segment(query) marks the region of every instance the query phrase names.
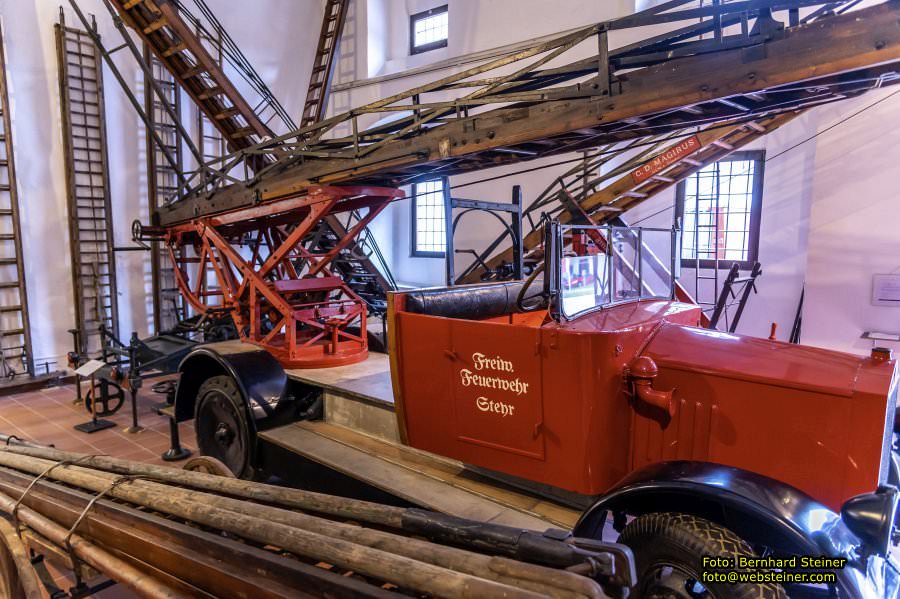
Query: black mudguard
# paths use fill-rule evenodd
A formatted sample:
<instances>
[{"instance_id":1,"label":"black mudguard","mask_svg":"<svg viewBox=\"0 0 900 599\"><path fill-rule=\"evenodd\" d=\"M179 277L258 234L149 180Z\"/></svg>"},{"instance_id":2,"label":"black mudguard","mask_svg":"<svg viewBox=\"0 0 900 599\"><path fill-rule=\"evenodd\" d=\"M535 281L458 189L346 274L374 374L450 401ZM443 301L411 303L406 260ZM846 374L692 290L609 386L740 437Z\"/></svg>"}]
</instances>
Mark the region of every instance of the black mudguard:
<instances>
[{"instance_id":1,"label":"black mudguard","mask_svg":"<svg viewBox=\"0 0 900 599\"><path fill-rule=\"evenodd\" d=\"M840 516L802 492L782 482L736 468L702 462L675 461L651 465L630 474L610 492L597 500L580 518L573 531L576 537L599 538L608 513L624 513L635 516L655 512L676 512L692 514L724 526L751 543L767 546L776 555L801 555L847 557L855 560L858 565L838 571L838 586L843 597L894 597L897 592L896 571L892 565L874 555L859 562L861 542L842 522ZM872 568L884 569L881 577L894 580L872 581Z\"/></svg>"},{"instance_id":2,"label":"black mudguard","mask_svg":"<svg viewBox=\"0 0 900 599\"><path fill-rule=\"evenodd\" d=\"M826 552L839 555L860 543L841 523L838 515L800 491L784 483L740 469L704 462L675 461L655 464L633 472L583 514L575 528L575 535L591 537L605 521L607 512L626 512L633 515L665 511L688 513L716 522L732 530L740 536L779 550L795 553ZM836 539L833 533L836 527L840 529Z\"/></svg>"},{"instance_id":3,"label":"black mudguard","mask_svg":"<svg viewBox=\"0 0 900 599\"><path fill-rule=\"evenodd\" d=\"M288 377L277 360L264 350L247 350L245 346L236 345L237 341L199 346L190 352L179 365L180 378L176 389L174 405L176 420L180 422L193 419L197 393L203 382L212 377L228 374L235 380L247 405L251 424L258 429L263 421L273 421L284 408L284 404L293 402L294 396L289 393Z\"/></svg>"}]
</instances>

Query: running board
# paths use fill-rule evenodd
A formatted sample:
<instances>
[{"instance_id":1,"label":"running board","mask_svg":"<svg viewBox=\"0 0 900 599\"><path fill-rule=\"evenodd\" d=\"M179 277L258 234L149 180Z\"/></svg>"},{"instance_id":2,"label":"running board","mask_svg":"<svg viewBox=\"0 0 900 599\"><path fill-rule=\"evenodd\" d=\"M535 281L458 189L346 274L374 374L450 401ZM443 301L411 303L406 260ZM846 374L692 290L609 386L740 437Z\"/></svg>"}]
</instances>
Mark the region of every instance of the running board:
<instances>
[{"instance_id":1,"label":"running board","mask_svg":"<svg viewBox=\"0 0 900 599\"><path fill-rule=\"evenodd\" d=\"M365 435L344 427L324 422L300 422L259 433L260 439L419 506L458 517L537 530L552 528L571 529L578 520L579 512L498 484L470 471L459 462Z\"/></svg>"}]
</instances>

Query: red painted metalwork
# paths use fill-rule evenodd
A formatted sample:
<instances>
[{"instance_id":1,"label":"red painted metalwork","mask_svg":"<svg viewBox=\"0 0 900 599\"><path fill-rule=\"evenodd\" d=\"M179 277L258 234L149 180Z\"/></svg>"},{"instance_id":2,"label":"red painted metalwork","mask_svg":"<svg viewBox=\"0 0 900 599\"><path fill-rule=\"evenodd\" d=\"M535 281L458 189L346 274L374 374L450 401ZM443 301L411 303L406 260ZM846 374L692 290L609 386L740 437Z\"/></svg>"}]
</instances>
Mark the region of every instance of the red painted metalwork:
<instances>
[{"instance_id":1,"label":"red painted metalwork","mask_svg":"<svg viewBox=\"0 0 900 599\"><path fill-rule=\"evenodd\" d=\"M391 299L393 377L399 421L407 442L414 447L490 469L588 495L606 492L628 473L649 464L673 460L707 461L742 468L791 484L836 511L853 495L872 492L886 480L897 388L896 362L881 355L864 357L698 328L700 307L669 301L641 301L608 307L570 321L556 322L542 313L514 314L488 319L451 319L406 311L406 295L395 293Z\"/></svg>"},{"instance_id":2,"label":"red painted metalwork","mask_svg":"<svg viewBox=\"0 0 900 599\"><path fill-rule=\"evenodd\" d=\"M221 215L202 218L165 230L165 239L175 270L179 290L196 313L230 313L243 341L263 347L288 368L314 368L350 364L367 358L366 305L341 279L331 273L329 266L342 252L350 247L356 237L390 202L403 196L403 192L392 188L311 186L303 195L282 199ZM327 253L314 253L304 247L304 242L321 219L355 210L366 212Z\"/></svg>"}]
</instances>

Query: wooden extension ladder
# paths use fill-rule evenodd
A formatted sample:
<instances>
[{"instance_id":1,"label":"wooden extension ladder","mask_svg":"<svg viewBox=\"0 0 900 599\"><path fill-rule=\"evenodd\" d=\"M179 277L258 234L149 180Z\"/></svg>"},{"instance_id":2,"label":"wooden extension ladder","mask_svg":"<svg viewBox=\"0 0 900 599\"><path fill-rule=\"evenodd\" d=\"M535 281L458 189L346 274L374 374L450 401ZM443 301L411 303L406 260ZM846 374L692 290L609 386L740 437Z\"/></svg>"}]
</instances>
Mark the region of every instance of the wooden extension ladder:
<instances>
[{"instance_id":1,"label":"wooden extension ladder","mask_svg":"<svg viewBox=\"0 0 900 599\"><path fill-rule=\"evenodd\" d=\"M17 186L15 172L13 138L11 126L10 105L6 74L6 62L3 37L0 30L0 118L0 191L0 377L9 378L21 374L34 374L34 369L23 264Z\"/></svg>"},{"instance_id":2,"label":"wooden extension ladder","mask_svg":"<svg viewBox=\"0 0 900 599\"><path fill-rule=\"evenodd\" d=\"M271 135L262 118L224 77L223 69L225 32L219 28L214 17L206 19L214 23L208 28L191 31L170 0L113 0L113 4L125 21L143 37L149 50L172 74L175 81L185 89L198 105L198 140L204 163L223 157L228 149L222 138L232 149L249 146L253 136L236 138L228 133L234 128L226 125L230 119L243 119L245 123L260 123L255 129L262 136ZM341 254L339 273L351 289L359 293L376 312L383 311L386 305L386 292L394 288L390 274L384 274L369 258L370 252L379 253L374 240L366 229L363 239ZM348 8L347 0L328 0L310 85L308 99L315 99L317 107L308 101L306 107L316 120L324 111L336 53ZM321 222L308 243L312 248L319 249L318 242L327 246L347 236L347 231L336 218ZM195 93L198 83L214 85L223 93L211 97L206 93ZM224 108L218 101L226 97L232 108ZM241 132L249 132L244 123ZM185 69L186 64L196 65Z\"/></svg>"},{"instance_id":3,"label":"wooden extension ladder","mask_svg":"<svg viewBox=\"0 0 900 599\"><path fill-rule=\"evenodd\" d=\"M238 91L216 59L211 55L202 42L179 13L178 6L171 0L111 0L113 5L126 23L135 30L198 106L212 121L227 141L230 148L235 151L255 145L272 136L272 132L261 120Z\"/></svg>"},{"instance_id":4,"label":"wooden extension ladder","mask_svg":"<svg viewBox=\"0 0 900 599\"><path fill-rule=\"evenodd\" d=\"M681 154L662 168L646 178L636 177L631 171L612 181L601 189L577 201L577 209L566 206L558 216L559 221L564 223L584 221L584 215L589 215L593 224L606 224L627 211L648 200L706 166L715 162L794 119L800 113L792 112L738 124L728 127L714 126L698 133L699 149ZM481 275L490 270L495 272L502 264L511 262L513 258L513 248L509 247L486 260L484 264L467 272L457 283L473 283L481 281ZM540 249L543 238L543 234L539 227L523 237L523 249L526 254ZM645 164L667 154L682 142L678 141L649 157ZM679 300L694 302L679 284L676 295Z\"/></svg>"},{"instance_id":5,"label":"wooden extension ladder","mask_svg":"<svg viewBox=\"0 0 900 599\"><path fill-rule=\"evenodd\" d=\"M300 124L301 129L309 126L321 120L325 114L336 58L347 13L349 0L327 0L322 27L312 68L307 95Z\"/></svg>"},{"instance_id":6,"label":"wooden extension ladder","mask_svg":"<svg viewBox=\"0 0 900 599\"><path fill-rule=\"evenodd\" d=\"M62 12L56 32L67 188L76 325L80 332L81 353L98 350L102 342L98 330L102 325L118 336L117 292L109 184L101 56L87 32L66 25Z\"/></svg>"}]
</instances>

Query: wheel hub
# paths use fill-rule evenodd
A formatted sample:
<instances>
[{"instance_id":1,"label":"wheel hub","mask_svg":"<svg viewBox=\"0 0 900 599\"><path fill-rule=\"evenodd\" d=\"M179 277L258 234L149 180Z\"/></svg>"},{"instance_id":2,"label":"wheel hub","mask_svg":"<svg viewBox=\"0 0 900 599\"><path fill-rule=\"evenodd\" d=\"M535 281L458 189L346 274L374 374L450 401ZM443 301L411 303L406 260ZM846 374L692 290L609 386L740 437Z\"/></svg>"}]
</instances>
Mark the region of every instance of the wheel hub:
<instances>
[{"instance_id":1,"label":"wheel hub","mask_svg":"<svg viewBox=\"0 0 900 599\"><path fill-rule=\"evenodd\" d=\"M246 426L243 422L239 411L241 407L236 405L229 395L218 389L212 389L198 399L195 427L200 454L209 456L222 463L226 469L238 476L247 473L250 456L250 448Z\"/></svg>"},{"instance_id":2,"label":"wheel hub","mask_svg":"<svg viewBox=\"0 0 900 599\"><path fill-rule=\"evenodd\" d=\"M215 431L214 436L215 440L221 445L227 447L231 445L235 438L235 431L227 424L223 422L219 422Z\"/></svg>"},{"instance_id":3,"label":"wheel hub","mask_svg":"<svg viewBox=\"0 0 900 599\"><path fill-rule=\"evenodd\" d=\"M708 590L693 576L672 565L659 565L654 570L649 578L645 593L641 595L652 599L705 599L713 597Z\"/></svg>"}]
</instances>

